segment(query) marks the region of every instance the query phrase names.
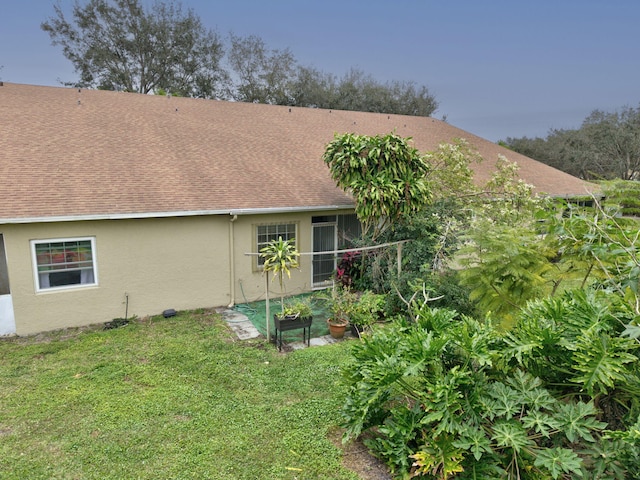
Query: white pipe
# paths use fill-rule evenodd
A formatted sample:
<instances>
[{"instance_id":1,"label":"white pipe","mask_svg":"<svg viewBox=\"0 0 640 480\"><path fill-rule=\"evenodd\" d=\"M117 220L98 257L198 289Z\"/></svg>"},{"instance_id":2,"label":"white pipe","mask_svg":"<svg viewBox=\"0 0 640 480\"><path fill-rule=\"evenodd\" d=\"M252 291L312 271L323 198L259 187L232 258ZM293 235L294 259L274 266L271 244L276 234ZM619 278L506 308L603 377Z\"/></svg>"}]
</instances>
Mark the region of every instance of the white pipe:
<instances>
[{"instance_id":1,"label":"white pipe","mask_svg":"<svg viewBox=\"0 0 640 480\"><path fill-rule=\"evenodd\" d=\"M234 307L235 303L235 270L234 247L234 223L237 219L238 215L236 214L229 214L233 216L230 218L229 235L229 256L230 278L230 302L228 308Z\"/></svg>"}]
</instances>

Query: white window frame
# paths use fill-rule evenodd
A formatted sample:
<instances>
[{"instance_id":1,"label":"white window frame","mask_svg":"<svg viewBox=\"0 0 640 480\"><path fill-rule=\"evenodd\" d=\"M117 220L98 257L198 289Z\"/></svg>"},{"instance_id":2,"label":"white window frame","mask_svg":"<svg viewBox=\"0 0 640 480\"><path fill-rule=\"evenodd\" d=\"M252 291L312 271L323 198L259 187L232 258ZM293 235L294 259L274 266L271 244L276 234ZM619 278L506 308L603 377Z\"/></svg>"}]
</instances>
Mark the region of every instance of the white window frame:
<instances>
[{"instance_id":1,"label":"white window frame","mask_svg":"<svg viewBox=\"0 0 640 480\"><path fill-rule=\"evenodd\" d=\"M298 222L273 222L271 223L258 224L254 226L254 240L256 247L256 251L260 254L260 249L267 245L270 240L266 242L260 242L259 239L260 231L259 233L260 228L274 227L278 230L278 227L287 227L291 225L293 226L293 235L282 239L286 240L295 239L294 246L298 243ZM264 258L257 254L256 259L253 267L259 271L263 271ZM281 236L279 232L271 234L274 237L271 239L277 240L278 236ZM269 235L268 231L266 235Z\"/></svg>"},{"instance_id":2,"label":"white window frame","mask_svg":"<svg viewBox=\"0 0 640 480\"><path fill-rule=\"evenodd\" d=\"M30 242L35 289L37 293L51 292L68 290L72 290L90 287L94 287L98 285L98 272L97 265L96 244L95 237L71 237L67 238L56 238L32 240ZM79 242L82 241L89 241L91 245L91 269L93 278L86 282L52 287L41 287L40 274L38 268L38 261L36 251L36 246L43 244L74 242Z\"/></svg>"}]
</instances>

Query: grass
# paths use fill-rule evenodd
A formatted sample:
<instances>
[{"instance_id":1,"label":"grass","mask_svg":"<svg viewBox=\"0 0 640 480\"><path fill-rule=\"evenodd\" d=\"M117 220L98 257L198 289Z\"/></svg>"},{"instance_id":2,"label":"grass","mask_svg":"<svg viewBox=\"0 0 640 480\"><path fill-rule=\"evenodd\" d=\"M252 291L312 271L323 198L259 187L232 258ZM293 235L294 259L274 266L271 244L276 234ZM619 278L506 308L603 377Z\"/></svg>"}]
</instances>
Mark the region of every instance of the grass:
<instances>
[{"instance_id":1,"label":"grass","mask_svg":"<svg viewBox=\"0 0 640 480\"><path fill-rule=\"evenodd\" d=\"M341 466L341 453L326 436L338 422L344 391L340 383L339 366L348 359L348 346L344 343L281 354L265 341L238 341L216 313L205 311L183 313L170 319L156 317L111 330L94 329L58 332L35 338L0 340L0 479L194 479L357 479L357 475Z\"/></svg>"}]
</instances>

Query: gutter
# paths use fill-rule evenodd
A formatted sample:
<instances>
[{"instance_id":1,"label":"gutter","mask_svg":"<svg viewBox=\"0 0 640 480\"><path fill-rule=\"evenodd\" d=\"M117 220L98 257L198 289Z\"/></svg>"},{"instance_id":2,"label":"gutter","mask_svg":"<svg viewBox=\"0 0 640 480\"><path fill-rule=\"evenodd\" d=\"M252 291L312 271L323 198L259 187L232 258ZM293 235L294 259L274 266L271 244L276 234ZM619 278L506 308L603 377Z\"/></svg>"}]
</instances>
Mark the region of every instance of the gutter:
<instances>
[{"instance_id":1,"label":"gutter","mask_svg":"<svg viewBox=\"0 0 640 480\"><path fill-rule=\"evenodd\" d=\"M27 217L0 218L0 224L16 224L49 223L104 220L144 219L153 218L165 218L220 215L252 215L307 212L326 210L337 210L354 209L353 203L346 205L325 205L298 207L249 208L245 209L203 210L186 211L164 212L152 212L104 214L73 215L57 216Z\"/></svg>"}]
</instances>

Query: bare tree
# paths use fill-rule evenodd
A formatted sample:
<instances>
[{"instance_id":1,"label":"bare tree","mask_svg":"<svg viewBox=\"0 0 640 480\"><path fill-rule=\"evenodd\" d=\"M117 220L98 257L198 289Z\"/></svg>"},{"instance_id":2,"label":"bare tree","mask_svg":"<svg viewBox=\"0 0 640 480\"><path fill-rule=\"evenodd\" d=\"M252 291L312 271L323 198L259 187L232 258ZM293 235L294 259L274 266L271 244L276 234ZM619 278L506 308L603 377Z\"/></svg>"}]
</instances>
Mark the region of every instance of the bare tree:
<instances>
[{"instance_id":1,"label":"bare tree","mask_svg":"<svg viewBox=\"0 0 640 480\"><path fill-rule=\"evenodd\" d=\"M230 34L231 46L228 57L229 63L237 78L231 97L238 101L260 103L290 105L291 101L290 86L295 70L295 60L291 52L287 49L283 51L268 49L261 38L253 36L243 38Z\"/></svg>"}]
</instances>

